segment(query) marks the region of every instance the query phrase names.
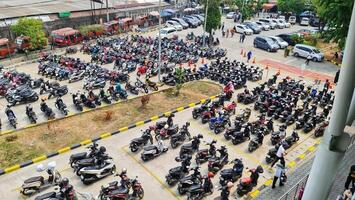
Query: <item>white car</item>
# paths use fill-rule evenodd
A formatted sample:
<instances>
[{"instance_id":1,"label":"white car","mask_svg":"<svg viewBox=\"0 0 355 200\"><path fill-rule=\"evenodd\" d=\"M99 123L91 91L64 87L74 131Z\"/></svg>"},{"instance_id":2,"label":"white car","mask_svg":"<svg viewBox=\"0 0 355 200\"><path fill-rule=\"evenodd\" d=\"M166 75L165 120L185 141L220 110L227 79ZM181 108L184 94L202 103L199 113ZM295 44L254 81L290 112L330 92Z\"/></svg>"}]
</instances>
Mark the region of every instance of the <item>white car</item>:
<instances>
[{"instance_id":1,"label":"white car","mask_svg":"<svg viewBox=\"0 0 355 200\"><path fill-rule=\"evenodd\" d=\"M281 38L276 36L270 36L268 37L274 41L274 42L278 44L281 49L286 48L288 45L288 43Z\"/></svg>"},{"instance_id":2,"label":"white car","mask_svg":"<svg viewBox=\"0 0 355 200\"><path fill-rule=\"evenodd\" d=\"M301 19L300 25L304 26L308 26L309 24L309 18L305 17Z\"/></svg>"},{"instance_id":3,"label":"white car","mask_svg":"<svg viewBox=\"0 0 355 200\"><path fill-rule=\"evenodd\" d=\"M227 19L233 19L236 13L234 12L229 12L226 16Z\"/></svg>"},{"instance_id":4,"label":"white car","mask_svg":"<svg viewBox=\"0 0 355 200\"><path fill-rule=\"evenodd\" d=\"M287 28L291 27L291 25L288 21L287 23L284 19L278 19L278 21L279 21L285 25L285 28Z\"/></svg>"},{"instance_id":5,"label":"white car","mask_svg":"<svg viewBox=\"0 0 355 200\"><path fill-rule=\"evenodd\" d=\"M285 20L285 16L281 15L277 18Z\"/></svg>"},{"instance_id":6,"label":"white car","mask_svg":"<svg viewBox=\"0 0 355 200\"><path fill-rule=\"evenodd\" d=\"M162 38L172 38L176 33L176 29L173 27L169 27L161 29L160 34ZM157 37L159 37L159 33L157 33Z\"/></svg>"},{"instance_id":7,"label":"white car","mask_svg":"<svg viewBox=\"0 0 355 200\"><path fill-rule=\"evenodd\" d=\"M278 20L276 19L271 19L271 21L275 23L277 28L281 29L285 28L285 24L284 24Z\"/></svg>"},{"instance_id":8,"label":"white car","mask_svg":"<svg viewBox=\"0 0 355 200\"><path fill-rule=\"evenodd\" d=\"M320 52L317 48L312 46L301 44L296 44L293 49L293 55L296 57L300 57L307 58L309 54L310 55L312 60L315 62L317 61L320 62L324 60L324 54Z\"/></svg>"},{"instance_id":9,"label":"white car","mask_svg":"<svg viewBox=\"0 0 355 200\"><path fill-rule=\"evenodd\" d=\"M246 33L244 34L249 35L253 34L253 30L252 30L245 25L240 24L236 24L238 25L235 25L236 32L239 33Z\"/></svg>"},{"instance_id":10,"label":"white car","mask_svg":"<svg viewBox=\"0 0 355 200\"><path fill-rule=\"evenodd\" d=\"M255 23L260 26L261 26L261 29L265 31L266 31L270 30L270 26L267 24L263 22L257 21Z\"/></svg>"},{"instance_id":11,"label":"white car","mask_svg":"<svg viewBox=\"0 0 355 200\"><path fill-rule=\"evenodd\" d=\"M166 22L166 27L172 27L176 29L178 31L182 31L183 29L182 25L175 21L169 20L167 21Z\"/></svg>"},{"instance_id":12,"label":"white car","mask_svg":"<svg viewBox=\"0 0 355 200\"><path fill-rule=\"evenodd\" d=\"M296 22L296 16L290 16L288 20L289 23L291 24L295 24Z\"/></svg>"}]
</instances>

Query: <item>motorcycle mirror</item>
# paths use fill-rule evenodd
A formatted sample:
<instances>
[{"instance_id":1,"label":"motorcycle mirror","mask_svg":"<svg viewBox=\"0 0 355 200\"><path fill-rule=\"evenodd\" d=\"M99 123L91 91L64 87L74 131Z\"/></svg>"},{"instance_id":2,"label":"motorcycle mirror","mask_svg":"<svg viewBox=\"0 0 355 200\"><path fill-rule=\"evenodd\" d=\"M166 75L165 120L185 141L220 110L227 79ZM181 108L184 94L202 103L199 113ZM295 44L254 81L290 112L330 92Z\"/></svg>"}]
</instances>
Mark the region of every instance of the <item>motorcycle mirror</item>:
<instances>
[{"instance_id":1,"label":"motorcycle mirror","mask_svg":"<svg viewBox=\"0 0 355 200\"><path fill-rule=\"evenodd\" d=\"M47 168L51 170L53 170L56 166L56 162L55 161L51 161L53 162L49 162L47 165Z\"/></svg>"}]
</instances>

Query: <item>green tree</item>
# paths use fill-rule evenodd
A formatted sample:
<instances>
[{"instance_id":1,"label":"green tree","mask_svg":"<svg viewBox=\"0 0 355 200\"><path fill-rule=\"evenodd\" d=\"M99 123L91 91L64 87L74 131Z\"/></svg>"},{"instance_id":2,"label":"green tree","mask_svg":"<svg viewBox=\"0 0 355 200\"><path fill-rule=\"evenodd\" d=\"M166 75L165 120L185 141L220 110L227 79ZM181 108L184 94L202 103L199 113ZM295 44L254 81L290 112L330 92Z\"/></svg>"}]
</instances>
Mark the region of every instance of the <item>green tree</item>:
<instances>
[{"instance_id":1,"label":"green tree","mask_svg":"<svg viewBox=\"0 0 355 200\"><path fill-rule=\"evenodd\" d=\"M42 21L38 19L28 18L20 18L16 23L16 24L11 25L11 29L15 34L17 36L21 36L21 35L25 36L29 36L31 39L30 44L31 42L31 47L29 48L35 49L42 48L47 45L47 39L45 35L43 23Z\"/></svg>"},{"instance_id":2,"label":"green tree","mask_svg":"<svg viewBox=\"0 0 355 200\"><path fill-rule=\"evenodd\" d=\"M298 14L300 14L305 8L305 0L278 0L278 9L283 12L292 12Z\"/></svg>"},{"instance_id":3,"label":"green tree","mask_svg":"<svg viewBox=\"0 0 355 200\"><path fill-rule=\"evenodd\" d=\"M242 15L242 21L250 19L255 12L256 11L254 5L254 1L250 0L235 0L235 4L237 5L238 9Z\"/></svg>"},{"instance_id":4,"label":"green tree","mask_svg":"<svg viewBox=\"0 0 355 200\"><path fill-rule=\"evenodd\" d=\"M354 4L354 0L336 0L338 1L330 0L313 0L312 2L316 9L315 9L319 17L324 21L328 28L323 34L323 35L328 41L332 40L337 43L340 48L344 48L349 27L352 11Z\"/></svg>"},{"instance_id":5,"label":"green tree","mask_svg":"<svg viewBox=\"0 0 355 200\"><path fill-rule=\"evenodd\" d=\"M205 19L206 21L206 30L211 36L212 31L217 29L220 27L221 23L221 14L219 4L220 6L220 0L208 0L208 6L207 15ZM207 1L204 1L203 3L206 10L206 7Z\"/></svg>"}]
</instances>

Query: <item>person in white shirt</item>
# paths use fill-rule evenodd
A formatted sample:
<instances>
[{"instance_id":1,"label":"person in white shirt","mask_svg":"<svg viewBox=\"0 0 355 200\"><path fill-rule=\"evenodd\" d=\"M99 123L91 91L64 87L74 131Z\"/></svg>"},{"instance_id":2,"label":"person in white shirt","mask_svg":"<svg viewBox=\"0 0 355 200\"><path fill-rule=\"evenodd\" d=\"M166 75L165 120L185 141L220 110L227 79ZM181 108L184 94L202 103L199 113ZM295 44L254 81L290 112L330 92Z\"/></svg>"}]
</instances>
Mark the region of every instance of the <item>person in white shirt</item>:
<instances>
[{"instance_id":1,"label":"person in white shirt","mask_svg":"<svg viewBox=\"0 0 355 200\"><path fill-rule=\"evenodd\" d=\"M279 146L276 154L276 158L274 162L272 163L271 167L272 167L280 160L282 165L285 166L285 162L284 157L286 154L285 150L281 142L280 144L279 142L278 146Z\"/></svg>"}]
</instances>

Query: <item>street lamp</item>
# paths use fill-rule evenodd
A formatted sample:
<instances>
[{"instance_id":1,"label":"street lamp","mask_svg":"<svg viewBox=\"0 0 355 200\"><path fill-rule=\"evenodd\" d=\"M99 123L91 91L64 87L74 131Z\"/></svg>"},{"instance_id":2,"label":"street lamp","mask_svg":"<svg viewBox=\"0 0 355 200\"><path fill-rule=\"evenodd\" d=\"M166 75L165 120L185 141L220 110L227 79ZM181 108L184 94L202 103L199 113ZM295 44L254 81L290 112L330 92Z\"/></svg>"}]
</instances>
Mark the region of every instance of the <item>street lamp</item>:
<instances>
[{"instance_id":1,"label":"street lamp","mask_svg":"<svg viewBox=\"0 0 355 200\"><path fill-rule=\"evenodd\" d=\"M205 39L206 25L207 20L208 8L208 4L209 0L207 0L206 4L206 8L204 21L204 25L203 38L203 47L205 47L206 43L205 45L206 41L205 43L206 40Z\"/></svg>"}]
</instances>

